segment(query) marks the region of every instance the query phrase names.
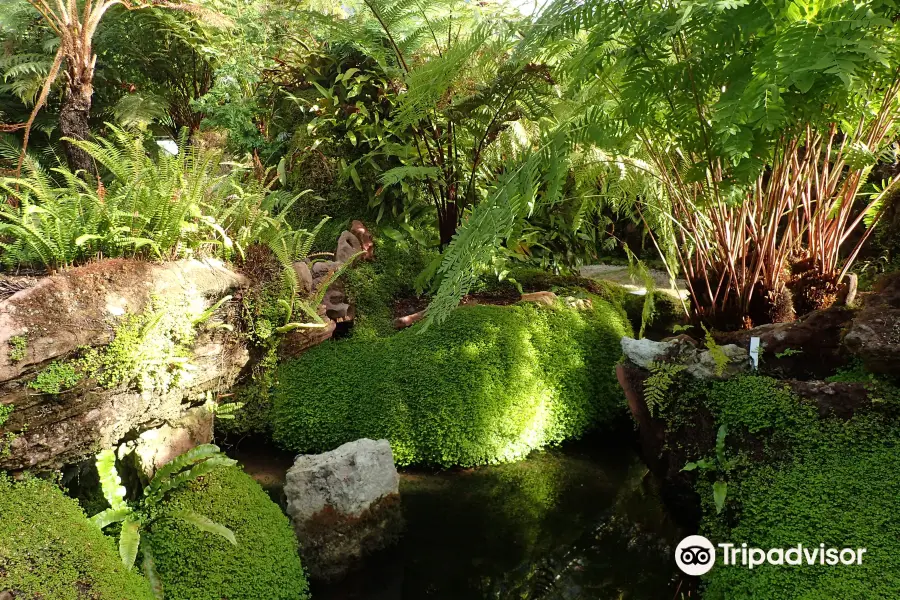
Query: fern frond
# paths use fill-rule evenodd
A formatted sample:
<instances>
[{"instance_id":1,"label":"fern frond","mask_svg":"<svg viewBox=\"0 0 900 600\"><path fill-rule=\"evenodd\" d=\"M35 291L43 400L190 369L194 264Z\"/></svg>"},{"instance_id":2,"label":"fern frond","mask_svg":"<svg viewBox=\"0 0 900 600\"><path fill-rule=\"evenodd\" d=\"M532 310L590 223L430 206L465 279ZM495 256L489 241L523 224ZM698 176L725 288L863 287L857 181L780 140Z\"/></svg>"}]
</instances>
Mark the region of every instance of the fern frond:
<instances>
[{"instance_id":1,"label":"fern frond","mask_svg":"<svg viewBox=\"0 0 900 600\"><path fill-rule=\"evenodd\" d=\"M133 514L133 510L128 507L115 509L113 508L107 509L91 517L90 521L100 529L102 529L112 524L124 521Z\"/></svg>"},{"instance_id":2,"label":"fern frond","mask_svg":"<svg viewBox=\"0 0 900 600\"><path fill-rule=\"evenodd\" d=\"M187 510L179 510L170 512L169 514L186 522L193 525L203 531L217 535L223 538L235 546L237 546L237 541L233 531L223 525L219 524L204 516L193 511Z\"/></svg>"},{"instance_id":3,"label":"fern frond","mask_svg":"<svg viewBox=\"0 0 900 600\"><path fill-rule=\"evenodd\" d=\"M126 519L123 523L119 540L119 553L123 563L128 571L134 566L140 542L140 530L141 524L138 520Z\"/></svg>"},{"instance_id":4,"label":"fern frond","mask_svg":"<svg viewBox=\"0 0 900 600\"><path fill-rule=\"evenodd\" d=\"M128 510L124 499L126 491L118 474L115 465L116 456L113 450L105 450L97 455L96 462L96 467L99 475L101 487L104 497L114 511Z\"/></svg>"},{"instance_id":5,"label":"fern frond","mask_svg":"<svg viewBox=\"0 0 900 600\"><path fill-rule=\"evenodd\" d=\"M165 493L187 482L211 471L212 467L233 465L237 462L223 456L217 446L210 444L204 444L196 447L178 456L158 470L144 492L145 497L149 500L161 500Z\"/></svg>"}]
</instances>

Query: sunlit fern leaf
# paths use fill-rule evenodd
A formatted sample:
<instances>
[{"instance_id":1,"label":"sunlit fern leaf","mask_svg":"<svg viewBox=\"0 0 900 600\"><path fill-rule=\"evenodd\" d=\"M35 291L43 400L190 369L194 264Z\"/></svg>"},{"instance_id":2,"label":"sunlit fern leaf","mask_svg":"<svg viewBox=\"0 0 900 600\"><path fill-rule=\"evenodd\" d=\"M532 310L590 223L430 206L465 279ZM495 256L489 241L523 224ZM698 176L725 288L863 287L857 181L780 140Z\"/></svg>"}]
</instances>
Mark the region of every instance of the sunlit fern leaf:
<instances>
[{"instance_id":1,"label":"sunlit fern leaf","mask_svg":"<svg viewBox=\"0 0 900 600\"><path fill-rule=\"evenodd\" d=\"M127 569L131 569L134 565L140 543L140 528L141 524L138 520L126 519L123 523L119 540L119 553L123 563Z\"/></svg>"},{"instance_id":2,"label":"sunlit fern leaf","mask_svg":"<svg viewBox=\"0 0 900 600\"><path fill-rule=\"evenodd\" d=\"M160 98L150 95L133 93L123 96L112 109L116 122L124 127L135 126L145 126L155 121L162 121L168 116L168 110L164 101Z\"/></svg>"},{"instance_id":3,"label":"sunlit fern leaf","mask_svg":"<svg viewBox=\"0 0 900 600\"><path fill-rule=\"evenodd\" d=\"M217 446L210 444L205 444L196 447L178 456L158 470L149 484L144 491L144 495L148 498L160 499L168 491L175 488L180 484L200 475L200 471L193 471L192 466L212 461L216 464L235 464L232 460L224 457ZM181 473L188 469L191 474L175 482L175 477Z\"/></svg>"},{"instance_id":4,"label":"sunlit fern leaf","mask_svg":"<svg viewBox=\"0 0 900 600\"><path fill-rule=\"evenodd\" d=\"M103 451L97 455L96 462L96 466L99 475L101 487L104 497L113 510L119 510L128 509L124 499L126 492L115 466L116 457L114 451L109 449Z\"/></svg>"},{"instance_id":5,"label":"sunlit fern leaf","mask_svg":"<svg viewBox=\"0 0 900 600\"><path fill-rule=\"evenodd\" d=\"M407 180L419 181L428 180L435 180L440 178L441 173L440 169L436 167L409 165L404 165L387 170L380 176L380 182L384 185L394 185Z\"/></svg>"},{"instance_id":6,"label":"sunlit fern leaf","mask_svg":"<svg viewBox=\"0 0 900 600\"><path fill-rule=\"evenodd\" d=\"M488 198L475 206L445 251L439 269L440 283L437 293L427 309L424 327L441 323L459 303L476 279L479 270L489 263L503 240L511 234L517 221L526 217L533 209L539 187L546 178L549 201L555 201L564 172L561 168L567 146L565 131L560 129L539 149L517 164L509 165Z\"/></svg>"},{"instance_id":7,"label":"sunlit fern leaf","mask_svg":"<svg viewBox=\"0 0 900 600\"><path fill-rule=\"evenodd\" d=\"M115 509L113 508L107 509L91 517L90 520L94 525L101 529L102 529L112 524L121 522L128 518L133 513L132 509L128 507Z\"/></svg>"}]
</instances>

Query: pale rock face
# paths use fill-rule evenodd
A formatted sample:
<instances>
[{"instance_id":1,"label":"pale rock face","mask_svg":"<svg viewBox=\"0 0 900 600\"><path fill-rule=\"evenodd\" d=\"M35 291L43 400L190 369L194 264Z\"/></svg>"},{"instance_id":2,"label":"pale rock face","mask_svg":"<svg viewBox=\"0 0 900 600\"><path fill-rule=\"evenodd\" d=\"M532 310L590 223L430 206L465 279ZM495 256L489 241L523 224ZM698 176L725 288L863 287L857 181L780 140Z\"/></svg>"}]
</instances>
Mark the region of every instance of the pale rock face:
<instances>
[{"instance_id":1,"label":"pale rock face","mask_svg":"<svg viewBox=\"0 0 900 600\"><path fill-rule=\"evenodd\" d=\"M120 447L120 453L132 451L136 456L136 464L148 481L152 478L158 469L180 455L200 445L212 443L214 428L214 413L202 406L190 410L180 419L141 433L136 440L127 443Z\"/></svg>"},{"instance_id":2,"label":"pale rock face","mask_svg":"<svg viewBox=\"0 0 900 600\"><path fill-rule=\"evenodd\" d=\"M153 298L173 302L196 315L247 284L247 279L214 260L185 260L162 264L122 259L99 261L43 278L0 302L0 404L15 406L5 427L21 434L12 442L9 455L0 459L0 469L47 471L88 458L103 448L110 448L127 435L178 422L196 404L202 402L205 392L230 386L250 357L239 339L223 329L199 330L193 349L191 378L165 393L141 393L131 389L89 387L86 380L70 391L56 395L39 393L26 386L35 373L54 360L65 361L82 346L94 347L110 343L123 316L144 313ZM27 336L24 356L17 360L9 354L10 337ZM227 304L221 311L228 314Z\"/></svg>"},{"instance_id":3,"label":"pale rock face","mask_svg":"<svg viewBox=\"0 0 900 600\"><path fill-rule=\"evenodd\" d=\"M288 471L285 489L287 508L299 540L305 564L313 577L330 578L345 572L359 559L394 542L402 526L399 508L399 476L394 465L391 449L387 440L360 439L323 454L298 456L292 468Z\"/></svg>"},{"instance_id":4,"label":"pale rock face","mask_svg":"<svg viewBox=\"0 0 900 600\"><path fill-rule=\"evenodd\" d=\"M349 231L344 231L339 238L335 254L335 262L344 263L363 250L362 245L358 237Z\"/></svg>"},{"instance_id":5,"label":"pale rock face","mask_svg":"<svg viewBox=\"0 0 900 600\"><path fill-rule=\"evenodd\" d=\"M647 369L651 363L660 361L677 363L685 366L685 372L699 379L724 379L749 370L749 351L733 344L718 346L728 360L721 372L711 351L699 348L682 340L659 342L647 339L636 339L625 337L620 342L626 358L636 366Z\"/></svg>"},{"instance_id":6,"label":"pale rock face","mask_svg":"<svg viewBox=\"0 0 900 600\"><path fill-rule=\"evenodd\" d=\"M293 269L297 277L301 293L310 294L313 290L313 278L309 267L305 262L300 261L293 263Z\"/></svg>"},{"instance_id":7,"label":"pale rock face","mask_svg":"<svg viewBox=\"0 0 900 600\"><path fill-rule=\"evenodd\" d=\"M640 339L636 339L624 337L621 341L623 352L627 358L637 366L643 368L647 368L650 364L663 356L673 345L671 342L658 342L644 338Z\"/></svg>"},{"instance_id":8,"label":"pale rock face","mask_svg":"<svg viewBox=\"0 0 900 600\"><path fill-rule=\"evenodd\" d=\"M344 515L357 516L382 497L399 492L399 476L393 462L392 452L387 440L372 441L367 438L347 443L332 451L316 455L299 455L288 473L286 489L289 513L296 519L305 520L315 515L327 506Z\"/></svg>"}]
</instances>

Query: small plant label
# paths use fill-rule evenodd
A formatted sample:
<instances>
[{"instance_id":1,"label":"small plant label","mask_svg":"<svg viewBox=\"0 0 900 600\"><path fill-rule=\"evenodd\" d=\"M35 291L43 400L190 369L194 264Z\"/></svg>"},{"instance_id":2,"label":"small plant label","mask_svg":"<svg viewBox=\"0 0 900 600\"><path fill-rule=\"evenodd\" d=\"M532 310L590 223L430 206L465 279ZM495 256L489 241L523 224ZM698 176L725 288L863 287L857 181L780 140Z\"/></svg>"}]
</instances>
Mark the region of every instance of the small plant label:
<instances>
[{"instance_id":1,"label":"small plant label","mask_svg":"<svg viewBox=\"0 0 900 600\"><path fill-rule=\"evenodd\" d=\"M758 370L759 357L760 343L760 338L756 336L750 337L750 349L749 351L752 369L754 370Z\"/></svg>"}]
</instances>

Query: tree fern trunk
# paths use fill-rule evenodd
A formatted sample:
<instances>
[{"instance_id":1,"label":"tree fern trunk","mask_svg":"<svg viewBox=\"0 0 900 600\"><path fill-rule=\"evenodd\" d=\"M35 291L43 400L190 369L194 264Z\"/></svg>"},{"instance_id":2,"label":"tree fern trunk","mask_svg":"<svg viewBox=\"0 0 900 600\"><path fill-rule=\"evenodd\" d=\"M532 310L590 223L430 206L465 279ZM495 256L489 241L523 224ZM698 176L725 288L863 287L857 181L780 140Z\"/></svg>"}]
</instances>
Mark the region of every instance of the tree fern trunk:
<instances>
[{"instance_id":1,"label":"tree fern trunk","mask_svg":"<svg viewBox=\"0 0 900 600\"><path fill-rule=\"evenodd\" d=\"M89 121L93 90L92 81L93 69L88 65L79 64L78 58L70 56L66 58L68 63L66 73L66 87L60 114L60 131L62 136L79 140L87 140L90 136ZM63 146L69 167L73 172L81 170L88 174L95 174L93 162L87 153L68 142L63 142Z\"/></svg>"},{"instance_id":2,"label":"tree fern trunk","mask_svg":"<svg viewBox=\"0 0 900 600\"><path fill-rule=\"evenodd\" d=\"M438 210L438 223L440 238L440 244L442 248L447 246L450 242L457 229L459 216L459 208L457 202L451 202L446 205L444 210Z\"/></svg>"}]
</instances>

